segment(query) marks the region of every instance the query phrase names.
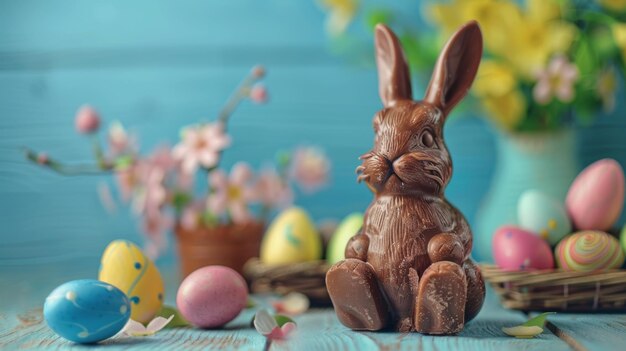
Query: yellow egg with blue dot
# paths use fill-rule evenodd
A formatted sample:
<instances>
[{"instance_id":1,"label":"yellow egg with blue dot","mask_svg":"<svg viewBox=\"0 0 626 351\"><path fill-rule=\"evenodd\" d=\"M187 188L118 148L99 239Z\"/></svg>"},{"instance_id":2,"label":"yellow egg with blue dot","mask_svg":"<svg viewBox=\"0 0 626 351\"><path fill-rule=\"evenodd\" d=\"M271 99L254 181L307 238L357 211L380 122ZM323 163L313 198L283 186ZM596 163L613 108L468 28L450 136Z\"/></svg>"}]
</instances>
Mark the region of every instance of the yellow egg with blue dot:
<instances>
[{"instance_id":1,"label":"yellow egg with blue dot","mask_svg":"<svg viewBox=\"0 0 626 351\"><path fill-rule=\"evenodd\" d=\"M162 307L164 295L164 285L160 272L154 264L143 252L138 246L129 241L123 240L117 240L110 243L105 250L101 260L100 270L98 279L116 287L126 294L131 303L131 318L142 323L148 323Z\"/></svg>"},{"instance_id":2,"label":"yellow egg with blue dot","mask_svg":"<svg viewBox=\"0 0 626 351\"><path fill-rule=\"evenodd\" d=\"M266 264L289 264L321 259L322 251L322 240L315 226L309 216L303 209L297 207L293 207L283 211L272 223L268 229L261 244L260 261Z\"/></svg>"},{"instance_id":3,"label":"yellow egg with blue dot","mask_svg":"<svg viewBox=\"0 0 626 351\"><path fill-rule=\"evenodd\" d=\"M518 221L521 228L536 234L548 242L553 246L557 244L562 238L571 233L572 227L563 202L537 190L528 190L521 195L518 202Z\"/></svg>"}]
</instances>

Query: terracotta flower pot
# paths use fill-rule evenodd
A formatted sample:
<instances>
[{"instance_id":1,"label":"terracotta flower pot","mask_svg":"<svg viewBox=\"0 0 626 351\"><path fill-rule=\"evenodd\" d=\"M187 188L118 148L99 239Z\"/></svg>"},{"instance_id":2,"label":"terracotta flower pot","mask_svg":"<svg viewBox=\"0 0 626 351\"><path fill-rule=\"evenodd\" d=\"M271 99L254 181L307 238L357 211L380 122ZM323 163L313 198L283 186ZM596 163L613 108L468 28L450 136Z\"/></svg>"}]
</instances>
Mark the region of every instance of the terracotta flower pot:
<instances>
[{"instance_id":1,"label":"terracotta flower pot","mask_svg":"<svg viewBox=\"0 0 626 351\"><path fill-rule=\"evenodd\" d=\"M209 265L222 265L232 268L242 274L244 265L250 258L259 256L260 246L265 227L263 222L249 222L244 224L233 224L208 227L203 226L192 230L185 229L180 226L176 227L175 232L177 240L181 272L183 278L199 268Z\"/></svg>"}]
</instances>

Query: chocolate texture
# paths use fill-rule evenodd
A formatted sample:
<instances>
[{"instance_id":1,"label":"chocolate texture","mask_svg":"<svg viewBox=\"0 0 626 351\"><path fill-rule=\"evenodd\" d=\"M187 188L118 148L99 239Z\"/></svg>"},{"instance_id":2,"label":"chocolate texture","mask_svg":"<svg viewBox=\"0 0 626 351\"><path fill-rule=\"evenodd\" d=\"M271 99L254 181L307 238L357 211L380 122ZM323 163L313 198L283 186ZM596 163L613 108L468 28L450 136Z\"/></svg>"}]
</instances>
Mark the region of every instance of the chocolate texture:
<instances>
[{"instance_id":1,"label":"chocolate texture","mask_svg":"<svg viewBox=\"0 0 626 351\"><path fill-rule=\"evenodd\" d=\"M467 93L476 75L482 53L482 35L477 22L469 22L455 33L442 50L423 100L413 101L408 65L401 46L395 34L386 26L379 24L374 31L380 95L384 108L375 114L373 122L375 137L373 149L361 157L362 163L357 169L358 181L364 181L374 194L374 198L366 212L363 227L346 245L346 259L332 266L326 277L327 287L338 318L346 326L355 330L375 330L391 329L403 332L415 331L427 334L456 334L480 311L485 295L484 283L479 269L469 258L472 246L472 233L463 215L445 199L444 190L452 175L452 163L443 138L443 126L450 111Z\"/></svg>"}]
</instances>

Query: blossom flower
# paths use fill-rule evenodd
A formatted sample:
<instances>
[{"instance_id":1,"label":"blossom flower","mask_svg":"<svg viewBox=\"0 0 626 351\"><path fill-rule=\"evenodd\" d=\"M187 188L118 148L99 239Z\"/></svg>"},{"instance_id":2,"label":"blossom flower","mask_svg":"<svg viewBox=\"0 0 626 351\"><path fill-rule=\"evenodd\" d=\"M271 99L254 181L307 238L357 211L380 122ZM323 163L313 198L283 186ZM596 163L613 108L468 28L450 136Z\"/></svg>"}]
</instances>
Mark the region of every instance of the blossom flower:
<instances>
[{"instance_id":1,"label":"blossom flower","mask_svg":"<svg viewBox=\"0 0 626 351\"><path fill-rule=\"evenodd\" d=\"M137 149L136 142L134 137L128 134L123 125L118 121L114 121L109 127L107 135L107 140L110 156L115 157L126 154L132 154L136 153Z\"/></svg>"},{"instance_id":2,"label":"blossom flower","mask_svg":"<svg viewBox=\"0 0 626 351\"><path fill-rule=\"evenodd\" d=\"M166 202L167 196L167 190L164 184L165 174L163 169L155 168L149 174L145 184L145 190L143 205L141 209L141 212L157 211Z\"/></svg>"},{"instance_id":3,"label":"blossom flower","mask_svg":"<svg viewBox=\"0 0 626 351\"><path fill-rule=\"evenodd\" d=\"M100 182L97 189L100 201L104 208L110 213L114 212L116 209L116 205L114 200L109 186L106 182Z\"/></svg>"},{"instance_id":4,"label":"blossom flower","mask_svg":"<svg viewBox=\"0 0 626 351\"><path fill-rule=\"evenodd\" d=\"M161 146L156 149L148 158L148 163L151 169L159 169L167 173L171 171L176 169L179 164L179 162L173 157L171 148L167 146Z\"/></svg>"},{"instance_id":5,"label":"blossom flower","mask_svg":"<svg viewBox=\"0 0 626 351\"><path fill-rule=\"evenodd\" d=\"M292 190L289 186L278 174L274 168L267 168L262 170L255 183L257 199L260 203L267 207L277 207L281 208L287 206L293 202L294 195Z\"/></svg>"},{"instance_id":6,"label":"blossom flower","mask_svg":"<svg viewBox=\"0 0 626 351\"><path fill-rule=\"evenodd\" d=\"M100 117L95 109L88 105L84 105L80 107L76 114L75 121L75 127L77 131L82 134L90 134L94 133L99 129L100 121Z\"/></svg>"},{"instance_id":7,"label":"blossom flower","mask_svg":"<svg viewBox=\"0 0 626 351\"><path fill-rule=\"evenodd\" d=\"M311 193L317 190L327 183L330 169L330 162L322 151L313 147L301 147L294 152L289 172L290 177L295 180L298 185L307 193Z\"/></svg>"},{"instance_id":8,"label":"blossom flower","mask_svg":"<svg viewBox=\"0 0 626 351\"><path fill-rule=\"evenodd\" d=\"M41 153L37 155L37 159L36 160L38 164L43 165L47 165L50 161L49 156L45 153Z\"/></svg>"},{"instance_id":9,"label":"blossom flower","mask_svg":"<svg viewBox=\"0 0 626 351\"><path fill-rule=\"evenodd\" d=\"M257 79L259 79L265 76L266 72L265 67L261 65L257 65L253 67L251 71L252 76L256 78Z\"/></svg>"},{"instance_id":10,"label":"blossom flower","mask_svg":"<svg viewBox=\"0 0 626 351\"><path fill-rule=\"evenodd\" d=\"M539 104L548 104L554 96L559 100L566 103L571 102L574 97L574 85L579 75L577 67L573 64L563 55L558 55L553 58L545 69L541 70L536 74L537 82L533 89L533 97Z\"/></svg>"},{"instance_id":11,"label":"blossom flower","mask_svg":"<svg viewBox=\"0 0 626 351\"><path fill-rule=\"evenodd\" d=\"M205 205L201 202L198 201L186 206L183 210L181 216L180 223L183 228L187 230L193 230L197 228L200 222L202 213L204 206Z\"/></svg>"},{"instance_id":12,"label":"blossom flower","mask_svg":"<svg viewBox=\"0 0 626 351\"><path fill-rule=\"evenodd\" d=\"M298 315L303 313L307 311L310 305L310 302L307 296L301 293L295 292L291 292L282 298L278 300L272 302L272 305L278 314L286 314L292 316Z\"/></svg>"},{"instance_id":13,"label":"blossom flower","mask_svg":"<svg viewBox=\"0 0 626 351\"><path fill-rule=\"evenodd\" d=\"M241 162L234 165L231 170L230 176L220 169L214 171L209 174L209 183L213 191L209 196L207 202L207 206L215 215L219 216L223 214L227 211L234 223L243 223L249 221L251 217L248 206L248 204L256 199L256 194L255 190L251 184L252 178L252 172L250 168L247 164Z\"/></svg>"},{"instance_id":14,"label":"blossom flower","mask_svg":"<svg viewBox=\"0 0 626 351\"><path fill-rule=\"evenodd\" d=\"M157 317L150 321L146 327L143 324L132 319L129 320L122 330L122 332L128 336L149 336L155 334L169 324L174 317L172 314L169 318Z\"/></svg>"},{"instance_id":15,"label":"blossom flower","mask_svg":"<svg viewBox=\"0 0 626 351\"><path fill-rule=\"evenodd\" d=\"M115 174L115 179L123 200L126 201L130 200L136 188L139 183L139 173L140 166L137 164L133 164L126 168L121 170L117 170Z\"/></svg>"},{"instance_id":16,"label":"blossom flower","mask_svg":"<svg viewBox=\"0 0 626 351\"><path fill-rule=\"evenodd\" d=\"M265 103L267 101L268 97L267 88L266 90L265 86L259 83L255 85L251 88L249 96L252 101L259 104Z\"/></svg>"},{"instance_id":17,"label":"blossom flower","mask_svg":"<svg viewBox=\"0 0 626 351\"><path fill-rule=\"evenodd\" d=\"M188 127L183 131L183 140L173 150L173 155L175 159L182 162L182 170L187 173L193 173L199 166L210 168L218 164L220 152L230 145L230 137L224 133L223 125L219 123L209 123L201 125Z\"/></svg>"},{"instance_id":18,"label":"blossom flower","mask_svg":"<svg viewBox=\"0 0 626 351\"><path fill-rule=\"evenodd\" d=\"M285 323L281 326L279 326L275 318L265 309L261 309L255 314L254 323L255 329L261 334L270 340L284 340L288 338L290 334L296 330L296 323L289 321Z\"/></svg>"},{"instance_id":19,"label":"blossom flower","mask_svg":"<svg viewBox=\"0 0 626 351\"><path fill-rule=\"evenodd\" d=\"M144 251L149 258L156 259L165 248L167 243L165 235L169 229L173 226L173 221L172 217L162 210L152 211L143 214L143 230L149 239L146 244Z\"/></svg>"}]
</instances>

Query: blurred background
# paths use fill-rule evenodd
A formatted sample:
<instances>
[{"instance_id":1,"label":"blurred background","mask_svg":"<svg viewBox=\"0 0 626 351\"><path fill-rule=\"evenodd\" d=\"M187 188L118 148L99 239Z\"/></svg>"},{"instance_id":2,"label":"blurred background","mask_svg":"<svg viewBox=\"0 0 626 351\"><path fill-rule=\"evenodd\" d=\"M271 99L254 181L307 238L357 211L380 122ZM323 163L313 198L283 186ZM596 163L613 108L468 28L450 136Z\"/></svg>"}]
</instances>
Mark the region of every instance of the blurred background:
<instances>
[{"instance_id":1,"label":"blurred background","mask_svg":"<svg viewBox=\"0 0 626 351\"><path fill-rule=\"evenodd\" d=\"M25 160L23 146L78 163L93 159L89 139L74 132L74 116L80 105L89 104L99 111L103 126L117 120L138 137L140 151L149 152L161 144L177 145L181 128L203 119L214 119L242 77L256 64L265 65L269 102L258 106L246 101L238 109L227 127L234 143L223 156L225 169L241 159L258 168L275 158L278 151L300 145L316 145L327 153L331 163L329 183L312 196L298 196L294 203L307 209L316 222L329 218L340 219L350 213L365 210L373 196L364 184L356 184L357 157L370 149L373 136L370 119L380 106L370 27L378 20L388 22L403 38L414 73L415 98L421 97L429 78L429 69L449 30L466 18L451 19L445 8L429 8L437 2L395 1L392 6L381 1L191 1L186 2L122 1L0 1L0 283L12 281L15 269L36 270L43 266L93 264L94 271L104 246L114 239L125 238L142 244L144 238L138 219L123 204L108 212L101 202L97 188L103 183L113 187L114 180L108 175L60 176ZM553 196L562 198L576 173L591 162L608 156L626 165L623 71L623 61L617 58L611 87L615 105L605 110L596 99L572 112L565 103L548 106L563 119L524 123L523 116L541 115L523 108L516 117L498 120L484 95L485 88L458 109L446 126L446 139L454 164L454 176L445 194L465 214L477 234L494 229L489 219L481 219L481 211L511 210L522 188L560 185ZM619 38L609 27L622 16L594 1L591 7L605 14L608 28L585 40L594 43L605 37L619 48ZM174 246L169 244L158 262L164 266L176 263ZM524 144L538 146L539 164L524 159ZM577 77L597 77L605 67L592 60L598 72L579 67ZM519 85L525 100L532 99L537 79ZM486 58L505 57L497 47L487 45ZM483 25L488 41L498 29L491 21ZM486 216L506 223L501 212ZM561 11L577 2L558 2ZM587 47L589 55L601 55L596 47ZM569 58L583 55L565 48ZM541 64L547 67L556 47ZM586 113L586 120L574 116L578 110ZM496 81L505 84L508 76L503 73ZM545 167L554 169L550 173L537 172ZM547 26L541 35L557 29ZM518 105L503 106L506 112ZM572 39L582 34L570 32ZM565 17L576 15L564 10Z\"/></svg>"}]
</instances>

